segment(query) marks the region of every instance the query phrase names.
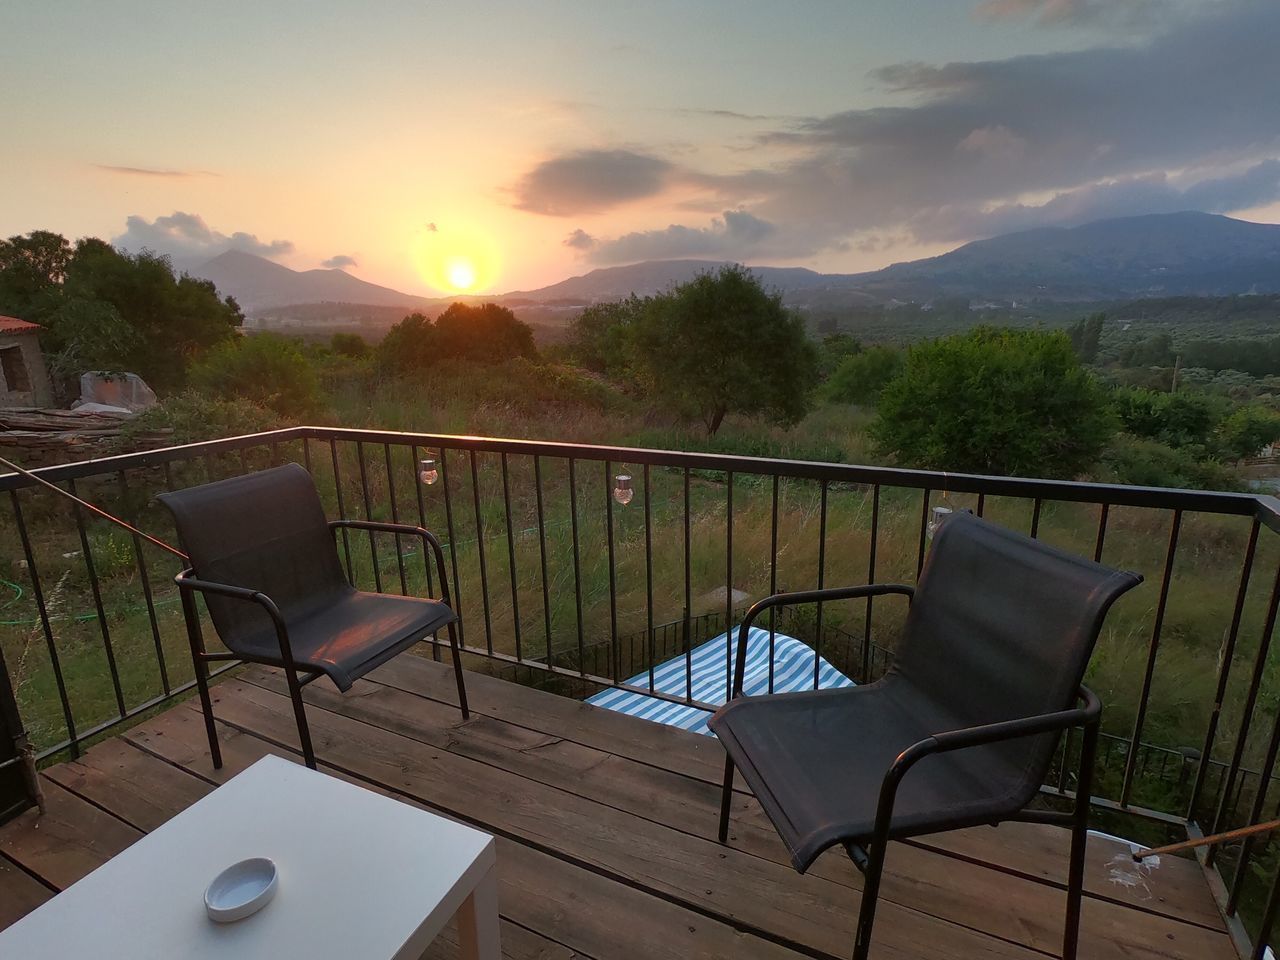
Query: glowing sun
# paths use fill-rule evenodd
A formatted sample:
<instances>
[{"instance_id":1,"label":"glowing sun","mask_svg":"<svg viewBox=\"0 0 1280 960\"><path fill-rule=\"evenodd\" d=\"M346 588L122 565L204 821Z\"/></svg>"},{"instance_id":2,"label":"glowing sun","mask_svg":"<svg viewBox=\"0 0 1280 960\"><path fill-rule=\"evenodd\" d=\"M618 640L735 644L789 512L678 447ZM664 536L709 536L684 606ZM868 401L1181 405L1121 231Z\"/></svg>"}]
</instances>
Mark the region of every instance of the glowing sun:
<instances>
[{"instance_id":1,"label":"glowing sun","mask_svg":"<svg viewBox=\"0 0 1280 960\"><path fill-rule=\"evenodd\" d=\"M449 285L457 291L467 291L476 285L476 271L474 266L470 261L459 258L450 261L447 266L446 273Z\"/></svg>"},{"instance_id":2,"label":"glowing sun","mask_svg":"<svg viewBox=\"0 0 1280 960\"><path fill-rule=\"evenodd\" d=\"M424 229L414 238L411 250L411 256L419 274L430 286L446 295L471 294L489 289L501 273L501 252L493 234L470 225L455 225L442 222L438 228Z\"/></svg>"}]
</instances>

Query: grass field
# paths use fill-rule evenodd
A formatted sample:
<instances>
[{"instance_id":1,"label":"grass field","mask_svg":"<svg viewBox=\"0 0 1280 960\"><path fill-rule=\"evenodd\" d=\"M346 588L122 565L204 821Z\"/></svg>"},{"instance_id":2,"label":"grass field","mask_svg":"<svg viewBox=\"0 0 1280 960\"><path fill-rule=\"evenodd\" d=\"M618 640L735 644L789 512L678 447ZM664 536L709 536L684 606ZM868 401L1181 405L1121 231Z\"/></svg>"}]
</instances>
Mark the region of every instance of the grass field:
<instances>
[{"instance_id":1,"label":"grass field","mask_svg":"<svg viewBox=\"0 0 1280 960\"><path fill-rule=\"evenodd\" d=\"M449 536L443 483L419 488L412 449L392 446L390 474L382 446L365 447L366 508L355 444L337 448L346 515L417 522L419 492L426 524L449 542L451 567L456 561L467 644L497 651L572 660L579 643L625 634L681 618L685 606L684 479L681 471L654 468L646 491L643 469L635 464L578 461L575 474L577 565L568 466L562 459L541 463L546 561L546 605L533 459L512 456L505 465L511 535L508 540L502 462L494 453L475 456L476 490L466 453L449 453L446 466L454 532ZM191 679L185 633L172 579L178 562L151 547L144 550L145 580L132 539L102 522L86 522L86 537L106 618L100 618L73 509L45 493L23 492L21 500L75 725L83 731L164 692L157 650L163 651L170 688ZM417 384L343 385L333 393L334 420L348 426L681 448L703 448L706 439L673 427L630 401L580 384L537 391L516 376L490 381L460 377ZM1174 749L1200 746L1214 698L1219 654L1234 602L1249 526L1246 519L1187 514L1183 519L1142 739ZM1144 573L1148 583L1123 599L1109 618L1088 678L1106 703L1105 728L1118 736L1131 735L1145 673L1172 515L1165 511L1114 507L1108 521L1104 561ZM772 484L745 474L733 477L732 558L727 550L729 481L723 474L694 471L689 486L691 615L722 609L725 582L757 599L770 589ZM821 490L817 483L786 479L779 484L777 586L790 590L867 581L872 505L870 487L834 485L827 492L825 557L819 573ZM6 510L7 564L0 607L0 641L31 735L44 748L67 736L50 652L12 519ZM731 421L712 446L726 452L856 462L873 459L863 431L866 415L850 408L822 407L791 432ZM1228 753L1263 622L1280 540L1263 532L1255 562L1215 755ZM915 575L923 501L921 490L882 489L875 579L911 581ZM115 476L81 483L77 492L167 538L173 536L171 522L151 497L167 482L162 471L130 471L126 493ZM1039 518L1039 537L1080 552L1092 553L1098 520L1097 506L1046 502ZM412 592L425 593L427 572L417 544L379 536L375 546L383 587ZM269 449L174 466L170 480L178 487L267 464ZM615 603L611 606L606 502L616 473L635 476L636 500L613 509ZM1248 756L1260 759L1280 692L1273 668L1268 670ZM875 604L871 638L892 649L902 622L903 607L886 599ZM339 513L329 446L313 440L309 457L332 516ZM1031 502L988 497L985 516L1021 530L1030 528ZM826 605L823 622L862 636L865 606L854 602ZM348 547L357 583L374 587L374 556L367 537L352 535ZM1135 802L1167 806L1164 784L1140 785ZM652 604L646 569L644 505L647 492L651 513ZM929 503L973 508L976 498L934 492ZM280 459L304 460L300 443L280 448ZM110 678L108 644L119 674L119 695Z\"/></svg>"}]
</instances>

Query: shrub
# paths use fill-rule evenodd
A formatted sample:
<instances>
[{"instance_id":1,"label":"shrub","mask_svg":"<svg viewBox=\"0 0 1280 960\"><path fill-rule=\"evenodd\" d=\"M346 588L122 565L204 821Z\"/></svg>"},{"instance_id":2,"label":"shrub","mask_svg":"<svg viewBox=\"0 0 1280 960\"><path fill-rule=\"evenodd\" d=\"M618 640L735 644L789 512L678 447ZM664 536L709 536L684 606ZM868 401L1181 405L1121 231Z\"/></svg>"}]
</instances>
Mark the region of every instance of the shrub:
<instances>
[{"instance_id":1,"label":"shrub","mask_svg":"<svg viewBox=\"0 0 1280 960\"><path fill-rule=\"evenodd\" d=\"M369 354L370 350L369 344L358 334L357 333L334 333L330 341L330 350L335 354L351 358L362 358Z\"/></svg>"},{"instance_id":2,"label":"shrub","mask_svg":"<svg viewBox=\"0 0 1280 960\"><path fill-rule=\"evenodd\" d=\"M876 403L884 389L902 369L905 354L902 350L884 346L876 346L847 356L840 362L819 392L822 398L829 402L869 405Z\"/></svg>"},{"instance_id":3,"label":"shrub","mask_svg":"<svg viewBox=\"0 0 1280 960\"><path fill-rule=\"evenodd\" d=\"M1114 430L1105 392L1080 363L1065 332L1019 331L980 327L965 334L919 344L909 349L902 372L883 390L871 436L902 463L920 468L1010 475L1072 477L1093 465Z\"/></svg>"},{"instance_id":4,"label":"shrub","mask_svg":"<svg viewBox=\"0 0 1280 960\"><path fill-rule=\"evenodd\" d=\"M1214 460L1198 458L1190 448L1177 449L1151 439L1122 434L1114 439L1102 456L1097 478L1104 481L1147 486L1219 490L1235 490L1242 488L1242 480L1234 470Z\"/></svg>"},{"instance_id":5,"label":"shrub","mask_svg":"<svg viewBox=\"0 0 1280 960\"><path fill-rule=\"evenodd\" d=\"M192 389L168 397L158 404L126 421L119 440L122 449L136 449L142 440L162 432L166 433L165 445L179 445L276 429L288 425L275 411L243 398L224 399L203 394Z\"/></svg>"},{"instance_id":6,"label":"shrub","mask_svg":"<svg viewBox=\"0 0 1280 960\"><path fill-rule=\"evenodd\" d=\"M287 417L298 418L314 413L319 408L319 389L315 371L294 341L274 334L263 333L234 340L211 349L191 370L191 382L196 391L225 399L244 398Z\"/></svg>"}]
</instances>

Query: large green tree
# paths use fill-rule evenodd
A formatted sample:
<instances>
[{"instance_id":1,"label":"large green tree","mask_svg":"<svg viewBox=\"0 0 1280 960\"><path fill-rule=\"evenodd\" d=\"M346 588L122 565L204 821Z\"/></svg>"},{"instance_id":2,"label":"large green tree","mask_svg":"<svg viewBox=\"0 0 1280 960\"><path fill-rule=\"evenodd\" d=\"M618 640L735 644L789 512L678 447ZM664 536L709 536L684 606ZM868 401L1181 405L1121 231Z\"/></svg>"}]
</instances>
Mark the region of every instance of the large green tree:
<instances>
[{"instance_id":1,"label":"large green tree","mask_svg":"<svg viewBox=\"0 0 1280 960\"><path fill-rule=\"evenodd\" d=\"M233 298L220 298L212 282L175 274L168 259L149 252L130 256L93 237L80 240L73 247L59 234L37 231L0 242L0 313L9 313L42 325L41 340L59 387L71 393L78 373L96 369L136 372L159 390L172 390L185 383L188 365L205 350L232 337L244 318Z\"/></svg>"},{"instance_id":2,"label":"large green tree","mask_svg":"<svg viewBox=\"0 0 1280 960\"><path fill-rule=\"evenodd\" d=\"M703 423L709 435L714 435L729 412L767 418L787 425L797 422L807 412L817 369L816 351L799 317L783 307L779 293L766 291L752 272L739 265L727 265L715 273L705 273L649 301L642 312L633 342L638 378L657 401Z\"/></svg>"},{"instance_id":3,"label":"large green tree","mask_svg":"<svg viewBox=\"0 0 1280 960\"><path fill-rule=\"evenodd\" d=\"M536 354L531 327L520 320L507 308L488 303L476 306L453 302L434 322L421 313L410 314L391 328L377 347L378 366L390 373L403 374L423 370L437 363L454 360L494 363L521 357L533 358Z\"/></svg>"},{"instance_id":4,"label":"large green tree","mask_svg":"<svg viewBox=\"0 0 1280 960\"><path fill-rule=\"evenodd\" d=\"M1017 331L981 327L961 335L919 344L909 349L902 372L883 389L871 433L878 443L904 464L921 468L1004 475L1072 478L1093 465L1115 429L1104 389L1083 369L1067 335L1061 332Z\"/></svg>"}]
</instances>

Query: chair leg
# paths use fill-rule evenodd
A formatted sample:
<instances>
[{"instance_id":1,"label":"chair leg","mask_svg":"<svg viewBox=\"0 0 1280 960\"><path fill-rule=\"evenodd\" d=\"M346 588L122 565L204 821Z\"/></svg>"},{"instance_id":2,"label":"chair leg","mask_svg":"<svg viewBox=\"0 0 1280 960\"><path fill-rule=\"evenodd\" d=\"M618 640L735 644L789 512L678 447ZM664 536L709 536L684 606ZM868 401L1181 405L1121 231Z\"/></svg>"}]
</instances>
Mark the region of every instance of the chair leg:
<instances>
[{"instance_id":1,"label":"chair leg","mask_svg":"<svg viewBox=\"0 0 1280 960\"><path fill-rule=\"evenodd\" d=\"M286 668L285 672L298 730L300 742L306 766L313 770L317 769L316 760L305 712L301 689L301 684L294 670Z\"/></svg>"},{"instance_id":2,"label":"chair leg","mask_svg":"<svg viewBox=\"0 0 1280 960\"><path fill-rule=\"evenodd\" d=\"M868 960L870 952L872 933L878 901L878 894L887 846L887 839L883 837L875 837L867 851L867 860L863 875L863 890L858 919L853 960Z\"/></svg>"},{"instance_id":3,"label":"chair leg","mask_svg":"<svg viewBox=\"0 0 1280 960\"><path fill-rule=\"evenodd\" d=\"M204 648L193 596L186 590L181 590L180 593L193 663L193 667L214 769L221 769L223 763L217 736L208 682L208 667L204 655Z\"/></svg>"},{"instance_id":4,"label":"chair leg","mask_svg":"<svg viewBox=\"0 0 1280 960\"><path fill-rule=\"evenodd\" d=\"M1099 725L1095 723L1085 726L1082 744L1075 805L1067 891L1067 900L1062 953L1063 960L1077 960L1089 813L1093 771L1095 762Z\"/></svg>"},{"instance_id":5,"label":"chair leg","mask_svg":"<svg viewBox=\"0 0 1280 960\"><path fill-rule=\"evenodd\" d=\"M450 622L447 627L451 646L456 681L458 692L459 703L462 715L464 721L469 720L469 709L465 686L464 671L461 659L461 652L456 630L456 622Z\"/></svg>"},{"instance_id":6,"label":"chair leg","mask_svg":"<svg viewBox=\"0 0 1280 960\"><path fill-rule=\"evenodd\" d=\"M727 843L729 821L733 790L734 766L732 759L726 756L718 837L720 844Z\"/></svg>"}]
</instances>

